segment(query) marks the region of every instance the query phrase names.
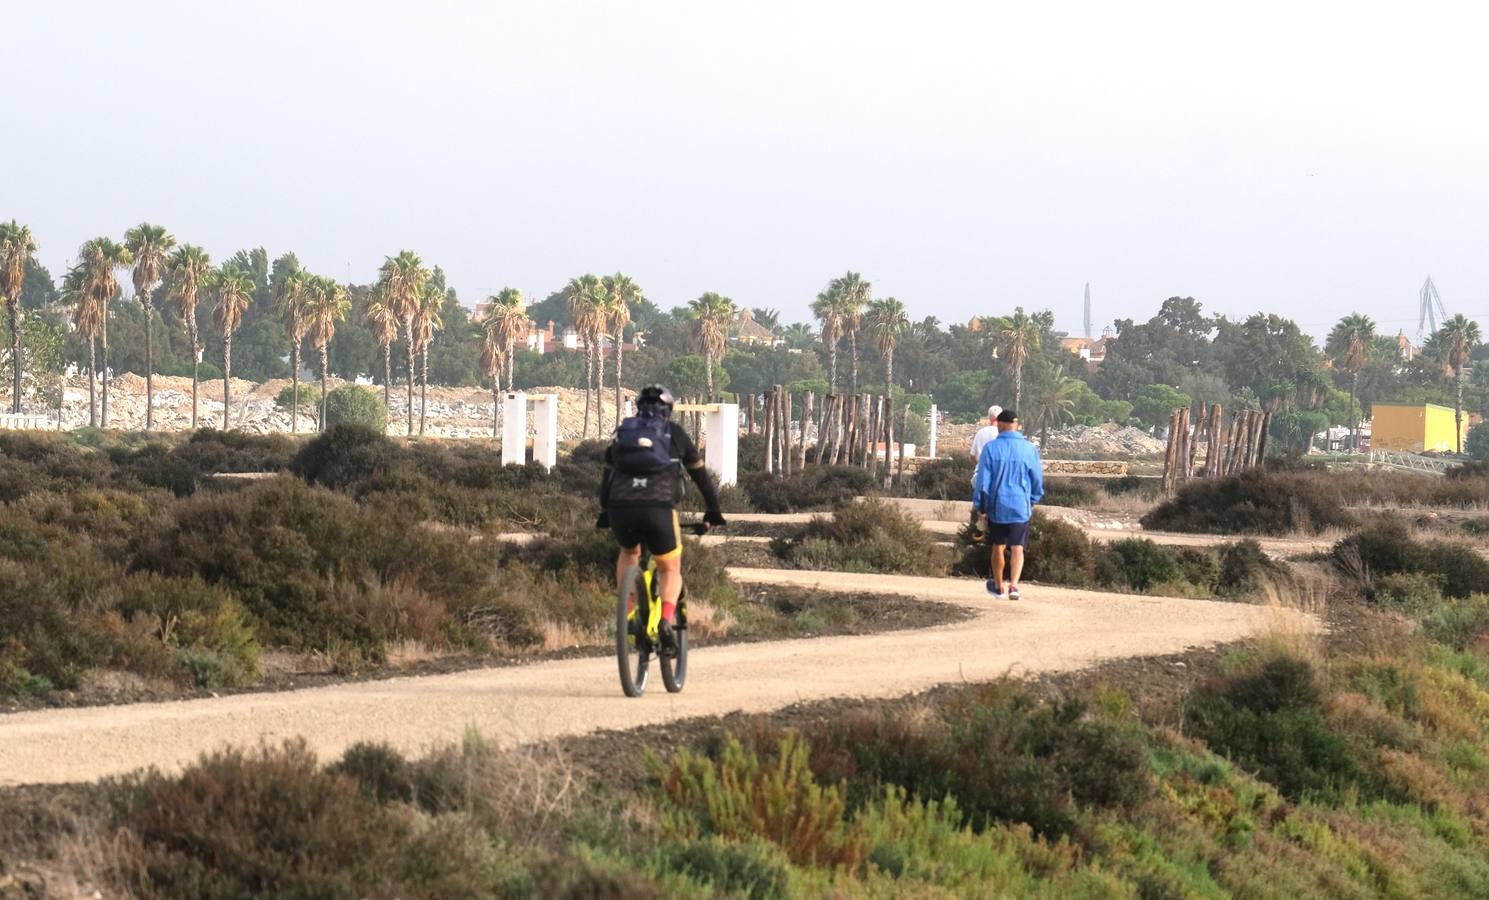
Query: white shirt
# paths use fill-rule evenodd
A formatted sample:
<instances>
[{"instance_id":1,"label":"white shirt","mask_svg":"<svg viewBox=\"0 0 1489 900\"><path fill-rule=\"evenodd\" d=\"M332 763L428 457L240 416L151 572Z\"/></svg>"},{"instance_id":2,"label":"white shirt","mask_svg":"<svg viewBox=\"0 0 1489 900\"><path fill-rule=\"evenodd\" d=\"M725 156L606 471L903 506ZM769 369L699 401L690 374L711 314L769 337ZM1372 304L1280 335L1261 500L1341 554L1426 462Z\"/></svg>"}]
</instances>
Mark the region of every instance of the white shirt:
<instances>
[{"instance_id":1,"label":"white shirt","mask_svg":"<svg viewBox=\"0 0 1489 900\"><path fill-rule=\"evenodd\" d=\"M996 425L986 425L977 432L972 441L971 450L974 460L980 460L981 454L986 445L997 438L999 432Z\"/></svg>"}]
</instances>

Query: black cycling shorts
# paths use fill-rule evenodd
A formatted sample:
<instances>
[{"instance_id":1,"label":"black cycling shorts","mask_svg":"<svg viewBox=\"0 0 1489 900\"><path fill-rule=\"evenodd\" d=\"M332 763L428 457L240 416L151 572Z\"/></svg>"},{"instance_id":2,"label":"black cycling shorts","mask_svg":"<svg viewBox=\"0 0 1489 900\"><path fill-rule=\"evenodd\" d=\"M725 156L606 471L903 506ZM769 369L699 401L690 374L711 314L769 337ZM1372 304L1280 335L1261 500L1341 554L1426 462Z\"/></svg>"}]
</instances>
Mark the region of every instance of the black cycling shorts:
<instances>
[{"instance_id":1,"label":"black cycling shorts","mask_svg":"<svg viewBox=\"0 0 1489 900\"><path fill-rule=\"evenodd\" d=\"M611 507L608 511L611 529L621 546L628 549L644 544L654 558L667 558L682 554L682 542L679 519L675 509L660 507Z\"/></svg>"}]
</instances>

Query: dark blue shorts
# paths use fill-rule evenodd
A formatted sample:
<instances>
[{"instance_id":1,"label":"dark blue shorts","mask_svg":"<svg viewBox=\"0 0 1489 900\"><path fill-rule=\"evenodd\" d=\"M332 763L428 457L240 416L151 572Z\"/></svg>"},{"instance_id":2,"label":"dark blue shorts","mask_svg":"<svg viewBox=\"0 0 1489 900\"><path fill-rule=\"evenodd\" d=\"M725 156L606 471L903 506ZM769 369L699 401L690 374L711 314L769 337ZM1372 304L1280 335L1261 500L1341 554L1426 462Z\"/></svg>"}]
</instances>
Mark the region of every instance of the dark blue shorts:
<instances>
[{"instance_id":1,"label":"dark blue shorts","mask_svg":"<svg viewBox=\"0 0 1489 900\"><path fill-rule=\"evenodd\" d=\"M1015 523L989 523L987 543L996 546L1012 546L1027 547L1029 522Z\"/></svg>"}]
</instances>

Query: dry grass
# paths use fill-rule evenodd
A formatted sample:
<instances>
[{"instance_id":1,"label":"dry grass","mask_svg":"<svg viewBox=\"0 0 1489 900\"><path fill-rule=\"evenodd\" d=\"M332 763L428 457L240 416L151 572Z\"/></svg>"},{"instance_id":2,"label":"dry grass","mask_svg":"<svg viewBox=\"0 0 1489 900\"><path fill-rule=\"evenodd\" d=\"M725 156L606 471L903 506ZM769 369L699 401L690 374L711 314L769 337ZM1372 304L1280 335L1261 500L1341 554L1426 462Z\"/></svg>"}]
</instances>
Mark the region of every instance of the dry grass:
<instances>
[{"instance_id":1,"label":"dry grass","mask_svg":"<svg viewBox=\"0 0 1489 900\"><path fill-rule=\"evenodd\" d=\"M1261 646L1289 656L1305 659L1317 665L1322 664L1323 652L1321 639L1327 608L1327 598L1333 586L1332 581L1322 570L1308 569L1295 573L1291 581L1273 580L1265 582L1260 591L1260 604L1266 608L1265 625L1257 640Z\"/></svg>"},{"instance_id":2,"label":"dry grass","mask_svg":"<svg viewBox=\"0 0 1489 900\"><path fill-rule=\"evenodd\" d=\"M728 635L736 623L735 617L726 611L721 610L702 600L690 600L687 605L688 629L693 635L702 640L723 639Z\"/></svg>"},{"instance_id":3,"label":"dry grass","mask_svg":"<svg viewBox=\"0 0 1489 900\"><path fill-rule=\"evenodd\" d=\"M1097 510L1108 513L1117 513L1136 517L1140 517L1156 506L1159 501L1155 499L1146 499L1136 492L1110 494L1103 488L1098 491L1098 498L1093 507Z\"/></svg>"},{"instance_id":4,"label":"dry grass","mask_svg":"<svg viewBox=\"0 0 1489 900\"><path fill-rule=\"evenodd\" d=\"M549 652L571 649L577 647L600 646L607 644L612 638L610 633L603 629L577 627L569 623L546 620L540 624L539 629L541 637L540 649Z\"/></svg>"},{"instance_id":5,"label":"dry grass","mask_svg":"<svg viewBox=\"0 0 1489 900\"><path fill-rule=\"evenodd\" d=\"M450 651L419 640L407 639L389 644L386 650L387 664L394 668L407 668L442 659L452 655Z\"/></svg>"}]
</instances>

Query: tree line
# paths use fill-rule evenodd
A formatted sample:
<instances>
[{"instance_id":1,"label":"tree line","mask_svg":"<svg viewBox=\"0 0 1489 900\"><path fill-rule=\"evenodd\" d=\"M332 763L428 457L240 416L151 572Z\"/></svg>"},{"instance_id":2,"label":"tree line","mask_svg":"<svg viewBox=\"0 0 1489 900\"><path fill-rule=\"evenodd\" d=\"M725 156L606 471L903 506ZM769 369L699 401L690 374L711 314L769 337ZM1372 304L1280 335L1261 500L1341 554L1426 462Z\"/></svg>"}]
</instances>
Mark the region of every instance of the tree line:
<instances>
[{"instance_id":1,"label":"tree line","mask_svg":"<svg viewBox=\"0 0 1489 900\"><path fill-rule=\"evenodd\" d=\"M35 261L36 241L30 229L13 221L0 226L0 290L7 307L11 409L20 411L26 371L35 377L72 363L89 374L90 422L107 426L108 372L137 371L153 392L152 374L192 375L194 390L199 378L222 378L228 393L233 371L254 382L288 376L298 398L303 352L310 351L324 390L328 377L371 377L391 406L393 386L402 381L408 433L426 427L428 384L514 389L557 385L585 391L585 434L604 433L603 390L622 408L624 384L667 383L681 396L762 396L778 384L825 394L871 388L923 414L932 402L957 419L975 420L992 401L1017 409L1030 430L1106 421L1159 427L1178 406L1223 402L1228 408L1270 410L1276 442L1299 448L1331 424L1356 428L1375 402L1443 403L1464 414L1489 411L1489 380L1472 364L1485 353L1477 323L1454 315L1411 358L1364 314L1344 316L1321 347L1286 317L1262 313L1239 320L1207 314L1194 298L1169 297L1147 321L1116 320L1099 369L1063 349L1048 310L976 317L963 324L910 318L906 305L894 297L876 297L870 280L852 270L829 280L811 302L812 321L786 324L774 307L747 307L712 290L668 312L658 308L631 276L583 274L533 303L512 287L487 298L479 320L460 300L441 270L407 249L386 258L369 284L346 284L305 270L292 252L271 260L263 249L243 250L216 264L202 247L178 242L166 229L148 223L85 243L58 283ZM578 349L544 353L528 349L528 338L551 323L577 333ZM744 312L771 337L753 344L739 338ZM291 405L292 429L299 430L297 403Z\"/></svg>"}]
</instances>

